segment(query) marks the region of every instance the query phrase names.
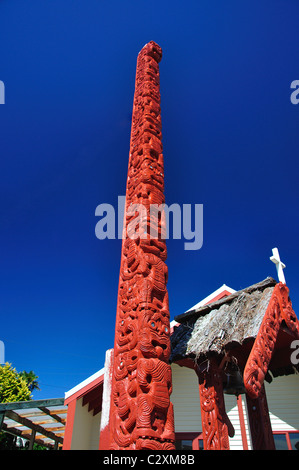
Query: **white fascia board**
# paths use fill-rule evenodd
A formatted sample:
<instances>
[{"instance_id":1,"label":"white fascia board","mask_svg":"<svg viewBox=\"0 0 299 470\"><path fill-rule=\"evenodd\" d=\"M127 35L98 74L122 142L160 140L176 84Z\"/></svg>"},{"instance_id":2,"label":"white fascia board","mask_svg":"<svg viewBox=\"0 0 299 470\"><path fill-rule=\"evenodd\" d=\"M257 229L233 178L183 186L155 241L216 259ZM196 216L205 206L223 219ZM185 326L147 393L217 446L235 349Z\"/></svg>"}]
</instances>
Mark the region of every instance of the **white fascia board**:
<instances>
[{"instance_id":1,"label":"white fascia board","mask_svg":"<svg viewBox=\"0 0 299 470\"><path fill-rule=\"evenodd\" d=\"M212 301L212 300L220 294L225 291L227 291L231 293L235 293L237 291L224 284L223 285L208 296L195 305L189 309L188 308L187 312L205 305Z\"/></svg>"}]
</instances>

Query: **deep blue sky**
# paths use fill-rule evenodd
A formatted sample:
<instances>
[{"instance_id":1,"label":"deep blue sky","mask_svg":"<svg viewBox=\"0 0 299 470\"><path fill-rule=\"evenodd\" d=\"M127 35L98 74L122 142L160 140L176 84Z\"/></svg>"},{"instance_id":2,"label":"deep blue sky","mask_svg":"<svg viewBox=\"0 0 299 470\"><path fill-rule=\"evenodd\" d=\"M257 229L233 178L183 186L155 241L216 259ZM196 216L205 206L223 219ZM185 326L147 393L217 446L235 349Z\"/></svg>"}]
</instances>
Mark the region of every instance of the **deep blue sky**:
<instances>
[{"instance_id":1,"label":"deep blue sky","mask_svg":"<svg viewBox=\"0 0 299 470\"><path fill-rule=\"evenodd\" d=\"M0 106L1 124L1 235L0 278L1 338L6 346L5 359L19 370L33 370L39 376L41 391L34 393L34 399L58 397L103 366L105 350L113 346L121 241L98 240L95 235L95 209L99 203L116 204L118 195L124 195L128 160L130 125L137 54L146 42L154 40L163 48L163 57L160 65L166 194L166 203L204 203L204 244L199 251L184 251L184 240L168 240L169 289L171 320L225 283L237 291L277 273L269 258L276 245L286 266L285 275L295 310L299 309L298 274L298 139L299 107L290 103L290 83L299 78L298 45L299 4L296 0L176 1L29 0L1 0L0 5L0 79L5 83L6 103Z\"/></svg>"}]
</instances>

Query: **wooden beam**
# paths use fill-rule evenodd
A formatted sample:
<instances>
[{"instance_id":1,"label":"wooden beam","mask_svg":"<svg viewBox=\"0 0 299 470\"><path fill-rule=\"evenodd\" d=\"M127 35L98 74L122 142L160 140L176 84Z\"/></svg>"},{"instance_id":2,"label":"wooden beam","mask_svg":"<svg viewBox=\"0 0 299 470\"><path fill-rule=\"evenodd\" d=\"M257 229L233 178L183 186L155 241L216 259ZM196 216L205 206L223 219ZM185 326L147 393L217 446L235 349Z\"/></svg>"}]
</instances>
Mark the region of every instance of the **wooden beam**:
<instances>
[{"instance_id":1,"label":"wooden beam","mask_svg":"<svg viewBox=\"0 0 299 470\"><path fill-rule=\"evenodd\" d=\"M6 428L8 429L12 428L16 428L23 427L23 425L19 423L14 422L16 421L12 421L9 423L6 422L5 425L6 423Z\"/></svg>"},{"instance_id":2,"label":"wooden beam","mask_svg":"<svg viewBox=\"0 0 299 470\"><path fill-rule=\"evenodd\" d=\"M43 416L46 414L41 411L24 412L23 414L22 409L15 408L14 411L16 411L18 414L21 413L22 417L29 418Z\"/></svg>"},{"instance_id":3,"label":"wooden beam","mask_svg":"<svg viewBox=\"0 0 299 470\"><path fill-rule=\"evenodd\" d=\"M99 399L99 397L98 397L89 402L88 406L88 410L89 412L95 409L100 407L101 409L102 403L102 393Z\"/></svg>"},{"instance_id":4,"label":"wooden beam","mask_svg":"<svg viewBox=\"0 0 299 470\"><path fill-rule=\"evenodd\" d=\"M59 416L58 416L57 412L59 412L59 410L52 410L52 411L45 407L40 407L39 409L44 413L50 416L57 421L63 423L65 423L66 419ZM68 410L63 411L66 413L67 411Z\"/></svg>"},{"instance_id":5,"label":"wooden beam","mask_svg":"<svg viewBox=\"0 0 299 470\"><path fill-rule=\"evenodd\" d=\"M97 386L84 395L82 403L83 407L84 406L88 403L96 399L100 399L99 398L101 395L102 389L102 385L100 384L101 385Z\"/></svg>"},{"instance_id":6,"label":"wooden beam","mask_svg":"<svg viewBox=\"0 0 299 470\"><path fill-rule=\"evenodd\" d=\"M242 440L243 450L248 450L248 445L246 433L246 428L244 415L243 408L242 395L238 395L237 398L237 404L239 417L241 433Z\"/></svg>"},{"instance_id":7,"label":"wooden beam","mask_svg":"<svg viewBox=\"0 0 299 470\"><path fill-rule=\"evenodd\" d=\"M0 411L13 410L27 409L44 407L53 406L57 406L64 405L64 398L56 398L58 399L33 400L17 402L4 403L0 403Z\"/></svg>"},{"instance_id":8,"label":"wooden beam","mask_svg":"<svg viewBox=\"0 0 299 470\"><path fill-rule=\"evenodd\" d=\"M57 431L63 431L64 434L64 428L65 430L64 426L58 426L56 427L46 427L44 428L46 431L53 432L55 431L56 436L57 435L56 432Z\"/></svg>"},{"instance_id":9,"label":"wooden beam","mask_svg":"<svg viewBox=\"0 0 299 470\"><path fill-rule=\"evenodd\" d=\"M93 411L93 416L94 416L100 412L102 411L102 404L100 404L100 405L94 408Z\"/></svg>"},{"instance_id":10,"label":"wooden beam","mask_svg":"<svg viewBox=\"0 0 299 470\"><path fill-rule=\"evenodd\" d=\"M11 428L7 429L6 424L3 425L3 430L6 432L15 436L17 436L21 437L30 441L31 437L30 429L27 430L27 434L23 434L23 432L15 428ZM35 443L39 444L43 446L52 448L53 446L53 444L52 443L44 442L43 440L35 438Z\"/></svg>"},{"instance_id":11,"label":"wooden beam","mask_svg":"<svg viewBox=\"0 0 299 470\"><path fill-rule=\"evenodd\" d=\"M248 416L249 420L251 435L252 444L253 450L275 450L275 445L274 440L269 413L269 412L264 385L262 385L259 397L255 399L251 398L249 394L246 394Z\"/></svg>"},{"instance_id":12,"label":"wooden beam","mask_svg":"<svg viewBox=\"0 0 299 470\"><path fill-rule=\"evenodd\" d=\"M17 422L22 424L30 429L34 429L36 431L55 441L57 440L62 443L63 439L60 438L62 437L57 437L53 432L47 431L41 426L37 424L35 424L31 421L19 415L15 412L11 410L5 412L8 418L12 419Z\"/></svg>"},{"instance_id":13,"label":"wooden beam","mask_svg":"<svg viewBox=\"0 0 299 470\"><path fill-rule=\"evenodd\" d=\"M43 433L36 433L37 440L38 439L52 439L50 438L49 437L44 434L46 433L41 434ZM63 436L64 433L58 433L60 434L57 434L55 435L60 437Z\"/></svg>"},{"instance_id":14,"label":"wooden beam","mask_svg":"<svg viewBox=\"0 0 299 470\"><path fill-rule=\"evenodd\" d=\"M54 409L56 410L47 409L48 411L50 415L54 415L67 414L67 408L62 408L64 409ZM43 407L43 409L46 409L46 408Z\"/></svg>"},{"instance_id":15,"label":"wooden beam","mask_svg":"<svg viewBox=\"0 0 299 470\"><path fill-rule=\"evenodd\" d=\"M35 420L33 421L29 419L29 421L30 421L34 424L40 425L52 423L54 422L50 419L46 419L48 418L46 417L45 416L43 420ZM22 415L18 415L21 416L23 418L28 419L28 418Z\"/></svg>"},{"instance_id":16,"label":"wooden beam","mask_svg":"<svg viewBox=\"0 0 299 470\"><path fill-rule=\"evenodd\" d=\"M32 429L30 438L29 443L29 450L32 450L33 449L33 445L35 441L36 433L37 432L33 429Z\"/></svg>"},{"instance_id":17,"label":"wooden beam","mask_svg":"<svg viewBox=\"0 0 299 470\"><path fill-rule=\"evenodd\" d=\"M2 428L3 424L5 415L5 411L0 411L0 431Z\"/></svg>"}]
</instances>

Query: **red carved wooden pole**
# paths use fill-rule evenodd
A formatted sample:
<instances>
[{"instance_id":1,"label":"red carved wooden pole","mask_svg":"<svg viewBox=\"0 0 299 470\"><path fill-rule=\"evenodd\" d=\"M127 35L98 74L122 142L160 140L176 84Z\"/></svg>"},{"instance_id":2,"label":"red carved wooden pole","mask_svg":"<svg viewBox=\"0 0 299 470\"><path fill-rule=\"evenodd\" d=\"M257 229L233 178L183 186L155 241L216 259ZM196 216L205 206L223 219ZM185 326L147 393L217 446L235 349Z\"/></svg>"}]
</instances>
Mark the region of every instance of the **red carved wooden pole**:
<instances>
[{"instance_id":1,"label":"red carved wooden pole","mask_svg":"<svg viewBox=\"0 0 299 470\"><path fill-rule=\"evenodd\" d=\"M253 450L275 450L275 445L271 425L265 390L264 385L262 385L258 398L255 399L251 398L249 394L246 394L247 406L251 434L252 446Z\"/></svg>"},{"instance_id":2,"label":"red carved wooden pole","mask_svg":"<svg viewBox=\"0 0 299 470\"><path fill-rule=\"evenodd\" d=\"M126 194L126 210L121 258L114 349L114 359L110 413L110 449L174 449L174 426L173 409L170 399L172 388L171 368L168 363L170 352L170 333L168 295L166 286L168 272L165 262L167 255L165 240L165 227L162 219L158 213L151 214L150 209L152 204L160 205L164 203L164 172L161 135L161 124L159 78L159 65L162 55L161 48L153 42L149 42L138 55L137 64ZM150 236L150 228L156 229L156 239Z\"/></svg>"},{"instance_id":3,"label":"red carved wooden pole","mask_svg":"<svg viewBox=\"0 0 299 470\"><path fill-rule=\"evenodd\" d=\"M234 430L226 413L223 392L222 375L216 361L212 357L209 361L208 366L203 370L197 369L197 373L199 382L199 390L201 409L202 428L204 449L207 450L229 450L229 436L234 436Z\"/></svg>"}]
</instances>

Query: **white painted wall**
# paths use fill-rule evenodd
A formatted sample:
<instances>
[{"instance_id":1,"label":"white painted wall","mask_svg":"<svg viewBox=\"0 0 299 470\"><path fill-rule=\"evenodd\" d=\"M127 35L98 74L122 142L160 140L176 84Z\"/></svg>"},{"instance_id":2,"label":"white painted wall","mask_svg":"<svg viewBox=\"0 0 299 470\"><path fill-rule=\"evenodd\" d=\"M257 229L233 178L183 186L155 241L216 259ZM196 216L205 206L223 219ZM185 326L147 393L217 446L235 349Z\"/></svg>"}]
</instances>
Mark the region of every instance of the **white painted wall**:
<instances>
[{"instance_id":1,"label":"white painted wall","mask_svg":"<svg viewBox=\"0 0 299 470\"><path fill-rule=\"evenodd\" d=\"M175 432L195 432L199 434L202 430L198 384L198 380L194 371L185 367L181 367L176 364L172 364L173 391L171 397L174 408ZM265 384L272 428L275 431L299 430L299 374L275 378L271 384ZM88 406L82 406L82 399L77 401L71 448L73 450L89 450L98 449L101 418L101 412L94 416L88 410ZM225 394L225 405L228 416L235 429L235 436L230 439L230 450L242 450L242 439L236 398ZM248 446L251 450L251 442L248 422L245 396L243 394L242 399Z\"/></svg>"},{"instance_id":2,"label":"white painted wall","mask_svg":"<svg viewBox=\"0 0 299 470\"><path fill-rule=\"evenodd\" d=\"M199 434L202 430L198 381L196 374L194 371L185 367L181 367L176 364L172 364L172 369L173 391L171 398L174 408L175 432L196 432ZM230 450L238 450L242 449L242 439L236 398L231 396L225 395L225 401L226 411L230 420L235 430L235 436L230 439ZM245 419L247 422L245 404L243 404ZM248 443L250 449L250 437L248 432Z\"/></svg>"},{"instance_id":3,"label":"white painted wall","mask_svg":"<svg viewBox=\"0 0 299 470\"><path fill-rule=\"evenodd\" d=\"M88 412L88 405L82 406L83 398L77 400L75 414L71 446L71 450L97 450L99 446L99 436L100 428L101 412L94 416L92 412Z\"/></svg>"},{"instance_id":4,"label":"white painted wall","mask_svg":"<svg viewBox=\"0 0 299 470\"><path fill-rule=\"evenodd\" d=\"M173 390L171 396L171 402L173 403L174 409L175 431L178 432L196 432L200 433L202 428L201 421L200 405L198 385L198 380L195 372L189 368L181 367L176 364L172 364L172 374Z\"/></svg>"},{"instance_id":5,"label":"white painted wall","mask_svg":"<svg viewBox=\"0 0 299 470\"><path fill-rule=\"evenodd\" d=\"M296 374L287 376L277 377L270 384L266 383L265 387L270 415L272 430L276 431L299 430L299 374Z\"/></svg>"},{"instance_id":6,"label":"white painted wall","mask_svg":"<svg viewBox=\"0 0 299 470\"><path fill-rule=\"evenodd\" d=\"M243 446L241 430L237 400L235 396L227 395L224 394L226 412L234 428L235 433L234 436L229 438L230 450L243 450ZM248 446L248 450L251 450L252 446L251 445L251 439L249 430L249 426L247 414L246 399L243 394L241 397L244 418L246 429L246 437Z\"/></svg>"},{"instance_id":7,"label":"white painted wall","mask_svg":"<svg viewBox=\"0 0 299 470\"><path fill-rule=\"evenodd\" d=\"M99 448L100 429L101 417L101 412L92 417L92 432L90 442L90 450L98 450Z\"/></svg>"},{"instance_id":8,"label":"white painted wall","mask_svg":"<svg viewBox=\"0 0 299 470\"><path fill-rule=\"evenodd\" d=\"M171 398L174 408L175 428L176 432L196 432L200 433L202 431L200 405L197 376L193 370L173 364L172 365L173 391ZM271 384L265 383L266 392L270 414L271 423L273 431L299 430L299 374L275 378ZM235 429L235 436L230 439L230 450L240 450L243 448L237 403L235 396L225 395L225 405L228 416ZM242 403L244 416L246 427L246 433L249 450L251 448L251 442L247 412L246 400L243 394Z\"/></svg>"}]
</instances>

